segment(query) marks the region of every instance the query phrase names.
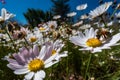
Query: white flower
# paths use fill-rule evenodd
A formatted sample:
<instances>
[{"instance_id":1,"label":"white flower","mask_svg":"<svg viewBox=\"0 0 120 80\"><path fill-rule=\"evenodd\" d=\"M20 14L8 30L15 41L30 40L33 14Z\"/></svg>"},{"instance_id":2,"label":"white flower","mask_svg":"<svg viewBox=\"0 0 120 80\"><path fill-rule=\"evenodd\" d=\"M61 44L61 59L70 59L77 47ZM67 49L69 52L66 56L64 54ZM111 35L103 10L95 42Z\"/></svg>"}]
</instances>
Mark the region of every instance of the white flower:
<instances>
[{"instance_id":1,"label":"white flower","mask_svg":"<svg viewBox=\"0 0 120 80\"><path fill-rule=\"evenodd\" d=\"M60 52L62 49L64 45L62 42L62 40L55 40L57 41L52 42L54 41L46 42L45 44L46 46L50 46L52 50L51 56L57 54L56 58L54 59L59 60L60 60L62 56L63 57L66 57L67 55L67 51L65 51L61 53Z\"/></svg>"},{"instance_id":2,"label":"white flower","mask_svg":"<svg viewBox=\"0 0 120 80\"><path fill-rule=\"evenodd\" d=\"M73 27L78 26L79 26L84 23L82 22L84 21L80 21L72 25Z\"/></svg>"},{"instance_id":3,"label":"white flower","mask_svg":"<svg viewBox=\"0 0 120 80\"><path fill-rule=\"evenodd\" d=\"M14 14L10 13L9 14L5 8L2 8L1 11L0 21L5 21L15 16Z\"/></svg>"},{"instance_id":4,"label":"white flower","mask_svg":"<svg viewBox=\"0 0 120 80\"><path fill-rule=\"evenodd\" d=\"M76 10L83 10L87 8L87 3L85 4L83 4L76 7Z\"/></svg>"},{"instance_id":5,"label":"white flower","mask_svg":"<svg viewBox=\"0 0 120 80\"><path fill-rule=\"evenodd\" d=\"M88 18L87 14L83 14L85 15L81 15L80 19L87 19Z\"/></svg>"},{"instance_id":6,"label":"white flower","mask_svg":"<svg viewBox=\"0 0 120 80\"><path fill-rule=\"evenodd\" d=\"M50 30L50 27L46 24L44 24L39 28L40 32L46 32Z\"/></svg>"},{"instance_id":7,"label":"white flower","mask_svg":"<svg viewBox=\"0 0 120 80\"><path fill-rule=\"evenodd\" d=\"M91 25L89 24L85 24L81 26L80 25L79 29L86 29L91 27Z\"/></svg>"},{"instance_id":8,"label":"white flower","mask_svg":"<svg viewBox=\"0 0 120 80\"><path fill-rule=\"evenodd\" d=\"M89 50L93 53L97 52L101 52L103 48L104 49L110 49L110 45L111 46L119 45L117 43L120 39L119 35L120 37L120 33L119 33L115 35L111 38L109 40L103 41L99 40L96 36L96 34L97 30L95 30L95 32L93 28L88 29L90 30L86 29L85 32L85 33L84 35L81 31L78 36L74 36L70 38L70 41L76 45L83 47L84 48L78 49L81 50Z\"/></svg>"},{"instance_id":9,"label":"white flower","mask_svg":"<svg viewBox=\"0 0 120 80\"><path fill-rule=\"evenodd\" d=\"M120 12L116 13L115 12L115 16L118 18L120 18Z\"/></svg>"},{"instance_id":10,"label":"white flower","mask_svg":"<svg viewBox=\"0 0 120 80\"><path fill-rule=\"evenodd\" d=\"M107 2L103 4L98 7L92 11L90 11L89 15L90 19L96 18L96 17L101 15L108 10L108 9L112 4L112 2Z\"/></svg>"},{"instance_id":11,"label":"white flower","mask_svg":"<svg viewBox=\"0 0 120 80\"><path fill-rule=\"evenodd\" d=\"M72 17L76 15L78 13L74 12L70 12L72 13L68 13L67 16L68 17Z\"/></svg>"},{"instance_id":12,"label":"white flower","mask_svg":"<svg viewBox=\"0 0 120 80\"><path fill-rule=\"evenodd\" d=\"M44 77L45 79L45 75L46 75L43 69L46 68L47 68L58 62L58 59L56 62L55 59L57 55L58 54L56 54L52 56L48 56L48 54L51 54L51 50L52 51L50 47L44 46L42 46L40 53L39 51L39 47L35 45L34 44L33 48L31 48L29 49L24 47L20 49L18 53L15 53L13 54L13 58L9 58L7 59L9 63L7 66L11 69L15 71L13 72L18 75L22 75L25 74L25 75L24 79L27 80L33 80L31 79L36 80L43 80Z\"/></svg>"},{"instance_id":13,"label":"white flower","mask_svg":"<svg viewBox=\"0 0 120 80\"><path fill-rule=\"evenodd\" d=\"M60 15L56 15L52 17L54 18L52 19L58 19L62 17Z\"/></svg>"},{"instance_id":14,"label":"white flower","mask_svg":"<svg viewBox=\"0 0 120 80\"><path fill-rule=\"evenodd\" d=\"M47 24L49 27L49 28L53 29L57 28L57 22L55 21L48 21Z\"/></svg>"}]
</instances>

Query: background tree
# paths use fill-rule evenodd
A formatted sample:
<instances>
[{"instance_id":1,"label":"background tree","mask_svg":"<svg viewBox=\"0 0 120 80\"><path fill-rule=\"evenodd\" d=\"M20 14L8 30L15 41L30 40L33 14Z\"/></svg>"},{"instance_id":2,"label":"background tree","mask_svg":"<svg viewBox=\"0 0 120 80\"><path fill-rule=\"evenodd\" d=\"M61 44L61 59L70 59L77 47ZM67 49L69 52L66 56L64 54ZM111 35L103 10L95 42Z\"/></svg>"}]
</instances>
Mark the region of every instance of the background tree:
<instances>
[{"instance_id":1,"label":"background tree","mask_svg":"<svg viewBox=\"0 0 120 80\"><path fill-rule=\"evenodd\" d=\"M23 13L24 16L28 22L32 27L34 27L41 23L42 22L46 22L52 19L52 13L49 11L43 12L45 11L40 10L30 9L28 9L26 13Z\"/></svg>"},{"instance_id":2,"label":"background tree","mask_svg":"<svg viewBox=\"0 0 120 80\"><path fill-rule=\"evenodd\" d=\"M70 9L69 3L68 5L69 0L50 0L53 2L52 11L53 15L60 15L61 16L61 20L65 20L66 16L67 18L66 14L69 13Z\"/></svg>"}]
</instances>

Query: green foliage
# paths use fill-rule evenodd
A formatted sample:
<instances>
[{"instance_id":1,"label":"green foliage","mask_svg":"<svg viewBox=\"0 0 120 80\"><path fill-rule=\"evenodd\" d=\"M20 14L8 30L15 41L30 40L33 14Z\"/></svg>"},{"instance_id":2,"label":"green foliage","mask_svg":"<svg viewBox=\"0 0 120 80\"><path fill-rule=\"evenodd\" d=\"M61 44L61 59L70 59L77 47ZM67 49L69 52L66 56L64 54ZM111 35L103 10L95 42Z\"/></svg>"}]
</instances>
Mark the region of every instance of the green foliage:
<instances>
[{"instance_id":1,"label":"green foliage","mask_svg":"<svg viewBox=\"0 0 120 80\"><path fill-rule=\"evenodd\" d=\"M52 19L52 13L49 11L43 12L45 11L33 9L28 9L28 10L25 14L24 12L24 16L28 22L32 27L38 26L38 24L40 24L42 22L46 22Z\"/></svg>"},{"instance_id":2,"label":"green foliage","mask_svg":"<svg viewBox=\"0 0 120 80\"><path fill-rule=\"evenodd\" d=\"M60 15L61 16L61 20L65 20L66 16L66 14L70 11L70 7L68 3L70 1L68 0L50 0L52 1L54 5L53 4L52 11L53 15Z\"/></svg>"}]
</instances>

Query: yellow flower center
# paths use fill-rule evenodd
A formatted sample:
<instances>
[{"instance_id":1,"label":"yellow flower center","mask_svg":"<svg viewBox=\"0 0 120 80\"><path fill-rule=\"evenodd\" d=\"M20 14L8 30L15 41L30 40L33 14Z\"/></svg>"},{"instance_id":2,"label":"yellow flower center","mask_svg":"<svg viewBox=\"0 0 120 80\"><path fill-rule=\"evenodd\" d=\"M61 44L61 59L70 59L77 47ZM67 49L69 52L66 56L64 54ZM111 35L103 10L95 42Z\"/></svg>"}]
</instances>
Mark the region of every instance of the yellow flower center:
<instances>
[{"instance_id":1,"label":"yellow flower center","mask_svg":"<svg viewBox=\"0 0 120 80\"><path fill-rule=\"evenodd\" d=\"M99 39L95 38L91 38L86 41L86 45L90 47L97 47L101 45L102 45L102 43Z\"/></svg>"},{"instance_id":2,"label":"yellow flower center","mask_svg":"<svg viewBox=\"0 0 120 80\"><path fill-rule=\"evenodd\" d=\"M39 59L35 59L29 62L31 63L28 64L28 68L30 71L34 71L35 72L43 68L44 66L44 61Z\"/></svg>"},{"instance_id":3,"label":"yellow flower center","mask_svg":"<svg viewBox=\"0 0 120 80\"><path fill-rule=\"evenodd\" d=\"M38 39L34 36L30 38L30 42L34 42Z\"/></svg>"},{"instance_id":4,"label":"yellow flower center","mask_svg":"<svg viewBox=\"0 0 120 80\"><path fill-rule=\"evenodd\" d=\"M46 29L44 27L40 27L39 29L40 31L44 31Z\"/></svg>"},{"instance_id":5,"label":"yellow flower center","mask_svg":"<svg viewBox=\"0 0 120 80\"><path fill-rule=\"evenodd\" d=\"M52 55L56 54L56 50L52 50Z\"/></svg>"}]
</instances>

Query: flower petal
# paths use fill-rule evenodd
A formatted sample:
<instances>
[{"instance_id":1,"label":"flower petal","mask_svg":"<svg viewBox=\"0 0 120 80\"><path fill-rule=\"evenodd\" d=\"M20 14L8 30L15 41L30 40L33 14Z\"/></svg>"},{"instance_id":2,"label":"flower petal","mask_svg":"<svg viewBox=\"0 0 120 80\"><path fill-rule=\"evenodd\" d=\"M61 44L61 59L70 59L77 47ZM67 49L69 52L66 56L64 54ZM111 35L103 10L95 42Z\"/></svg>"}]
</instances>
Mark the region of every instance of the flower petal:
<instances>
[{"instance_id":1,"label":"flower petal","mask_svg":"<svg viewBox=\"0 0 120 80\"><path fill-rule=\"evenodd\" d=\"M14 73L20 75L21 74L25 74L29 72L30 72L27 68L23 67L25 68L15 70Z\"/></svg>"},{"instance_id":2,"label":"flower petal","mask_svg":"<svg viewBox=\"0 0 120 80\"><path fill-rule=\"evenodd\" d=\"M34 80L43 80L44 77L45 79L45 73L42 69L41 71L37 72L34 77Z\"/></svg>"},{"instance_id":3,"label":"flower petal","mask_svg":"<svg viewBox=\"0 0 120 80\"><path fill-rule=\"evenodd\" d=\"M31 80L34 75L34 72L31 72L25 75L25 80L28 79L26 80Z\"/></svg>"}]
</instances>

